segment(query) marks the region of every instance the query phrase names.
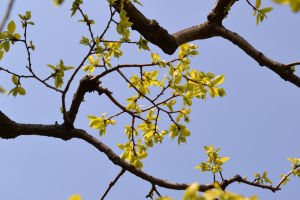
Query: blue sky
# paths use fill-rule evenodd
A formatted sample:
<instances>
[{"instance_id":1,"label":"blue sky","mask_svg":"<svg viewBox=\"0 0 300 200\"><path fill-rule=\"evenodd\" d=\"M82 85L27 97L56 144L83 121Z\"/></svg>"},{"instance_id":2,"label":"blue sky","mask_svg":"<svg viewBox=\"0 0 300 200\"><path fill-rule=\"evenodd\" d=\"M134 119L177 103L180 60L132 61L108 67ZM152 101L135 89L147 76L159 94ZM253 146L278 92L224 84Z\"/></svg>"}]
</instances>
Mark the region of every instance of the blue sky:
<instances>
[{"instance_id":1,"label":"blue sky","mask_svg":"<svg viewBox=\"0 0 300 200\"><path fill-rule=\"evenodd\" d=\"M290 169L290 164L286 157L300 157L299 142L299 123L300 97L299 88L285 81L266 68L260 66L236 46L221 38L214 38L192 43L199 46L199 55L193 58L191 67L206 72L225 75L223 86L228 96L221 98L194 101L188 127L192 133L185 144L178 146L176 141L166 138L163 144L149 150L149 156L144 162L144 171L154 176L173 182L178 182L207 184L213 182L212 175L192 168L206 160L203 146L212 144L216 147L220 147L222 155L231 157L224 166L223 177L228 178L238 174L252 178L254 173L262 173L265 169L273 183L280 181L280 174L287 173ZM109 161L106 156L85 142L75 139L66 142L57 139L34 136L22 136L12 140L0 140L0 178L0 199L14 200L25 199L64 200L75 193L81 194L84 200L99 199L112 179L116 176L120 169ZM77 66L89 49L79 45L79 41L82 35L88 35L87 28L81 23L77 23L78 16L70 17L71 1L66 0L62 7L54 7L51 0L37 1L16 1L10 20L14 19L18 27L17 31L22 33L21 26L17 14L23 14L28 10L32 10L32 20L37 24L29 29L29 37L37 48L32 54L33 69L44 78L51 73L46 64L56 65L62 58L66 65ZM226 27L240 34L259 50L279 62L288 63L300 60L300 29L299 25L300 15L291 12L288 6L279 6L269 1L264 1L262 7L273 6L274 10L268 15L268 19L258 26L250 8L245 1L238 1L232 8L224 23ZM56 121L62 122L60 96L34 80L23 80L22 85L27 91L27 95L16 97L0 95L0 110L14 120L21 123L31 123L52 124ZM171 33L204 22L214 2L190 0L185 2L168 0L141 1L145 5L139 8L148 18L155 19ZM114 113L120 111L106 97L87 93L76 122L76 127L84 129L111 147L116 153L121 154L116 144L126 141L124 126L131 119L125 115L116 119L117 125L109 129L106 137L99 137L97 131L89 129L86 116L90 114L100 116L103 112ZM131 174L126 172L108 195L106 199L143 199L151 188L150 184ZM241 184L232 184L228 190L248 196L256 194L261 199L270 199L274 200L293 199L298 194L300 179L293 179L277 193ZM92 28L100 34L108 17L107 3L103 0L90 0L82 7L96 23ZM1 61L0 65L13 71L26 72L26 56L24 47L17 43ZM116 97L123 103L128 95L127 84L119 79L116 73L103 80L103 86L111 89ZM137 46L123 48L125 56L118 61L122 63L151 63L149 52L137 52ZM8 90L13 87L10 76L1 71L0 85ZM183 192L163 189L158 187L160 193L180 200ZM162 51L153 45L149 45L152 50L166 60L176 57L177 53L172 56L165 55ZM71 90L67 98L68 105L77 86L77 81L84 75L83 71L71 86ZM8 1L2 1L0 5L0 14L4 13ZM108 39L118 37L113 30L108 33ZM161 119L162 127L167 127L170 121ZM139 38L138 34L133 32L132 38ZM134 72L128 71L128 76Z\"/></svg>"}]
</instances>

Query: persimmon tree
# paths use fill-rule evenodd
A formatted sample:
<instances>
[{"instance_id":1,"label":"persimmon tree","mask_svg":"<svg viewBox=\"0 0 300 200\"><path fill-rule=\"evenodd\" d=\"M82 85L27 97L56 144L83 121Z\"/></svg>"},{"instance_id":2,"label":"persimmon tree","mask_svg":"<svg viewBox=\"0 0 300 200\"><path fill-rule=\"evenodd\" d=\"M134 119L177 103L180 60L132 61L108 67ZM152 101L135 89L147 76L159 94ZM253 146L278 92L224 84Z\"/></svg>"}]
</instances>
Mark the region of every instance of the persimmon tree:
<instances>
[{"instance_id":1,"label":"persimmon tree","mask_svg":"<svg viewBox=\"0 0 300 200\"><path fill-rule=\"evenodd\" d=\"M1 76L10 76L12 88L5 90L10 85L2 85L0 92L8 94L10 98L26 95L30 89L23 86L24 81L33 81L42 85L60 96L61 107L54 112L61 112L61 118L53 124L27 124L16 122L0 110L0 138L5 139L13 139L19 136L34 135L51 137L61 139L66 141L75 138L85 141L107 156L110 161L121 168L120 172L112 181L100 199L104 199L110 190L122 175L128 172L151 184L150 191L144 195L149 198L170 199L169 197L160 194L158 187L166 188L172 190L186 190L183 199L248 199L241 196L226 191L227 187L234 183L240 183L247 187L261 188L276 192L293 176L300 176L300 158L287 158L291 163L291 169L277 176L281 177L277 183L273 183L270 179L267 172L255 173L253 178L236 175L232 177L224 177L222 165L230 158L220 155L220 149L212 145L202 144L209 159L199 161L199 165L194 167L203 172L207 171L211 173L213 178L210 184L195 180L200 183L173 183L163 177L156 177L143 171L143 162L147 157L149 151L170 138L180 146L187 142L191 133L189 129L190 116L193 102L205 100L209 101L226 96L226 91L221 87L226 75L203 71L196 67L192 59L198 55L198 47L190 42L216 37L220 37L233 43L261 66L266 67L278 76L278 81L285 80L282 84L291 84L300 88L300 79L296 72L296 68L300 62L284 63L271 59L251 45L248 41L238 34L226 28L222 23L226 18L230 18L230 12L237 0L218 0L215 4L204 23L171 34L155 20L148 19L139 9L143 2L135 0L107 0L109 15L104 27L100 32L95 30L97 23L83 7L88 3L81 0L75 0L72 4L70 15L79 17L78 22L87 28L87 34L80 37L80 47L86 50L78 64L71 66L62 59L58 59L56 63L45 63L44 68L36 68L33 59L37 44L30 35L30 29L34 28L35 24L30 10L26 10L18 15L20 21L8 20L14 1L11 0L2 21L0 29L0 59L4 59L13 48L24 48L26 55L24 69L14 70L0 65ZM75 124L82 104L89 104L89 98L84 97L91 92L99 98L106 97L109 102L120 110L116 112L101 107L102 112L96 115L88 114L89 127L97 130L99 134L95 136ZM258 0L254 2L246 1L255 18L257 25L263 22L274 8L264 6L262 1ZM112 126L119 126L120 133L115 139L122 138L117 146L123 152L119 155L101 141L101 137L111 134L110 130ZM120 75L117 80L128 86L128 96L122 100L118 95L118 91L114 91L104 81L113 74ZM127 53L126 49L136 47L137 53L131 57L139 56L140 50L147 54L151 61L143 63L122 63L121 58ZM293 12L300 11L300 2L296 0L285 1L275 0L279 4L289 3ZM155 45L165 53L174 56L170 59L164 59L164 55L153 52L150 44ZM122 117L127 120L124 128L118 120ZM47 75L43 77L39 74L39 70L46 71ZM111 30L119 34L115 37L110 37ZM54 5L60 5L64 1L54 1ZM74 195L69 199L80 199L79 195ZM138 37L130 35L138 33ZM77 89L71 86L77 84ZM197 194L198 190L204 194ZM251 199L257 199L254 195Z\"/></svg>"}]
</instances>

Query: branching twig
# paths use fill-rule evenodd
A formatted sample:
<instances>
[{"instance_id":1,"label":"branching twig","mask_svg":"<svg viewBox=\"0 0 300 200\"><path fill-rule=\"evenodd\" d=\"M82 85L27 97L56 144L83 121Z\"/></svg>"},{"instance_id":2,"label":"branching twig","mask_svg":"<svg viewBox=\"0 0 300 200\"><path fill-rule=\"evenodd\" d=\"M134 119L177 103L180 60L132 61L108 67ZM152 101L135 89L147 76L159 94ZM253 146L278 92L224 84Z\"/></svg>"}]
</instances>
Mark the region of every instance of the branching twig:
<instances>
[{"instance_id":1,"label":"branching twig","mask_svg":"<svg viewBox=\"0 0 300 200\"><path fill-rule=\"evenodd\" d=\"M252 10L258 11L258 10L252 3L251 4L249 0L246 0L246 2L254 9Z\"/></svg>"},{"instance_id":2,"label":"branching twig","mask_svg":"<svg viewBox=\"0 0 300 200\"><path fill-rule=\"evenodd\" d=\"M47 87L56 91L62 93L63 91L48 84L37 76L34 72L32 68L31 58L31 54L30 52L31 46L28 45L27 36L27 29L28 25L29 24L25 23L24 32L24 40L19 40L19 41L24 43L26 50L27 54L28 66L26 66L29 71L35 79L36 79Z\"/></svg>"},{"instance_id":3,"label":"branching twig","mask_svg":"<svg viewBox=\"0 0 300 200\"><path fill-rule=\"evenodd\" d=\"M276 185L275 189L278 190L280 189L280 187L285 180L293 173L293 171L300 167L300 164L296 165L293 167L293 168L288 174L284 176L280 182Z\"/></svg>"},{"instance_id":4,"label":"branching twig","mask_svg":"<svg viewBox=\"0 0 300 200\"><path fill-rule=\"evenodd\" d=\"M84 14L82 10L78 4L75 5L77 5L77 9L79 10L87 25L89 30L89 32L93 41L94 43L95 41L95 40L92 29L91 28L91 24L89 20L85 14Z\"/></svg>"},{"instance_id":5,"label":"branching twig","mask_svg":"<svg viewBox=\"0 0 300 200\"><path fill-rule=\"evenodd\" d=\"M300 62L294 62L292 63L286 64L286 67L297 66L295 65L300 65Z\"/></svg>"},{"instance_id":6,"label":"branching twig","mask_svg":"<svg viewBox=\"0 0 300 200\"><path fill-rule=\"evenodd\" d=\"M99 89L104 93L105 93L108 98L117 106L123 111L129 114L133 117L135 117L144 121L147 122L147 120L138 115L137 115L133 112L129 110L128 110L123 106L112 96L111 92L106 89Z\"/></svg>"},{"instance_id":7,"label":"branching twig","mask_svg":"<svg viewBox=\"0 0 300 200\"><path fill-rule=\"evenodd\" d=\"M161 196L161 195L158 191L155 185L156 184L152 184L151 190L149 192L146 196L146 198L150 198L153 199L153 192L157 192L156 193L160 198Z\"/></svg>"}]
</instances>

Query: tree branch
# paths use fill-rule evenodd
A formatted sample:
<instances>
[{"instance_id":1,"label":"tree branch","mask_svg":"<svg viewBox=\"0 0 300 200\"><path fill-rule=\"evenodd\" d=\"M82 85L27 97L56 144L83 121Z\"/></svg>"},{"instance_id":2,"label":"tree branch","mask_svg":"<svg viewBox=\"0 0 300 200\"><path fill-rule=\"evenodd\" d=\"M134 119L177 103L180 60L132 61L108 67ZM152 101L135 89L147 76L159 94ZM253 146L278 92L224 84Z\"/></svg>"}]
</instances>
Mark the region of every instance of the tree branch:
<instances>
[{"instance_id":1,"label":"tree branch","mask_svg":"<svg viewBox=\"0 0 300 200\"><path fill-rule=\"evenodd\" d=\"M118 175L116 177L109 185L107 189L103 195L100 200L104 200L104 199L110 190L115 184L118 180L125 172L127 170L122 169Z\"/></svg>"},{"instance_id":2,"label":"tree branch","mask_svg":"<svg viewBox=\"0 0 300 200\"><path fill-rule=\"evenodd\" d=\"M69 110L67 113L69 117L71 123L73 124L74 122L79 109L80 105L84 98L85 93L88 92L96 91L98 89L101 82L102 81L96 80L98 79L93 79L93 76L84 76L80 81L79 85L75 94L74 94L72 102Z\"/></svg>"},{"instance_id":3,"label":"tree branch","mask_svg":"<svg viewBox=\"0 0 300 200\"><path fill-rule=\"evenodd\" d=\"M292 83L299 87L300 87L300 78L294 74L291 68L289 66L292 64L283 64L275 61L267 57L261 52L256 49L246 40L236 33L233 32L229 30L222 26L214 26L214 31L217 35L226 39L230 41L239 47L246 53L255 60L262 66L265 66L276 73L283 79ZM297 62L293 64L298 64Z\"/></svg>"},{"instance_id":4,"label":"tree branch","mask_svg":"<svg viewBox=\"0 0 300 200\"><path fill-rule=\"evenodd\" d=\"M132 29L136 30L152 43L158 46L167 54L173 54L180 45L191 41L210 38L216 36L220 36L230 41L235 44L256 61L262 66L266 66L267 67L279 75L283 79L292 83L299 87L300 87L300 78L294 74L290 64L283 64L275 61L267 57L262 53L257 50L243 38L237 34L223 27L222 24L223 19L228 15L228 8L232 6L237 0L217 0L215 6L209 14L207 18L207 21L199 25L193 26L177 32L171 35L162 27L154 20L149 20L140 12L136 8L132 3L124 4L124 7L130 20L133 24ZM120 1L114 6L119 13L120 10ZM294 63L298 65L299 61Z\"/></svg>"},{"instance_id":5,"label":"tree branch","mask_svg":"<svg viewBox=\"0 0 300 200\"><path fill-rule=\"evenodd\" d=\"M20 124L13 121L0 111L0 138L7 139L12 139L22 135L31 135L46 136L50 137L59 138L63 140L69 140L73 138L78 138L83 140L90 144L102 152L116 165L120 166L124 170L128 171L144 180L149 182L153 185L157 185L165 188L177 190L184 190L190 185L185 183L174 183L170 182L154 177L131 165L121 158L107 146L103 143L85 131L84 130L71 128L69 126L59 125L25 124ZM257 187L268 189L274 192L281 189L280 188L254 183L244 179L242 179L240 175L235 175L237 176L227 179L226 179L219 183L220 187L224 189L229 185L235 182L240 182ZM212 183L210 184L200 185L199 190L203 192L210 189L214 189L214 184Z\"/></svg>"},{"instance_id":6,"label":"tree branch","mask_svg":"<svg viewBox=\"0 0 300 200\"><path fill-rule=\"evenodd\" d=\"M138 31L138 32L144 36L144 38L150 41L154 44L160 47L165 53L169 54L173 54L177 48L178 46L177 42L173 36L169 34L167 30L160 26L157 21L153 20L150 20L143 15L132 3L125 3L124 1L124 8L130 21L134 23L131 28ZM118 1L114 6L115 9L119 12L120 12L121 2L122 1Z\"/></svg>"},{"instance_id":7,"label":"tree branch","mask_svg":"<svg viewBox=\"0 0 300 200\"><path fill-rule=\"evenodd\" d=\"M10 0L5 14L3 19L2 20L0 27L0 31L1 33L8 19L14 3L14 0Z\"/></svg>"}]
</instances>

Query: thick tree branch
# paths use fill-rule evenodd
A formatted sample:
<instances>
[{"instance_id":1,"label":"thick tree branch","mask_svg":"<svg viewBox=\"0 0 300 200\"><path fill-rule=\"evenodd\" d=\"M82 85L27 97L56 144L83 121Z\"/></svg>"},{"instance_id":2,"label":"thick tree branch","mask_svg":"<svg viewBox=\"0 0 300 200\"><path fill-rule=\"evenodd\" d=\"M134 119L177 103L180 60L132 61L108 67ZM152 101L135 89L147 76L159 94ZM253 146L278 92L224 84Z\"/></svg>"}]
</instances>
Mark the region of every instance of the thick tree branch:
<instances>
[{"instance_id":1,"label":"thick tree branch","mask_svg":"<svg viewBox=\"0 0 300 200\"><path fill-rule=\"evenodd\" d=\"M133 30L136 30L152 43L160 47L165 53L169 54L173 54L177 48L179 46L178 45L174 37L167 32L169 31L166 30L158 24L158 22L154 20L150 20L143 15L133 4L129 3L124 3L124 9L126 10L127 14L127 15L130 19L130 21L134 23L132 27ZM118 1L114 6L115 9L119 12L120 12L120 1Z\"/></svg>"},{"instance_id":2,"label":"thick tree branch","mask_svg":"<svg viewBox=\"0 0 300 200\"><path fill-rule=\"evenodd\" d=\"M95 91L98 89L101 82L95 79L93 79L93 76L85 76L85 77L81 79L77 90L73 97L73 98L70 109L67 113L69 117L71 123L73 124L75 120L77 114L81 103L84 99L84 96L86 92L90 92Z\"/></svg>"},{"instance_id":3,"label":"thick tree branch","mask_svg":"<svg viewBox=\"0 0 300 200\"><path fill-rule=\"evenodd\" d=\"M224 18L226 18L227 15L229 10L231 7L237 0L218 0L215 5L211 12L207 17L208 21L214 22L213 23L218 25L222 25L222 22Z\"/></svg>"},{"instance_id":4,"label":"thick tree branch","mask_svg":"<svg viewBox=\"0 0 300 200\"><path fill-rule=\"evenodd\" d=\"M166 188L177 190L184 190L190 185L185 183L173 183L152 176L138 169L131 165L121 158L107 146L103 143L85 131L84 130L71 128L69 126L59 125L25 124L16 123L10 119L0 111L0 138L7 139L12 139L22 135L33 135L46 136L50 137L59 138L63 140L68 140L74 138L78 138L83 140L87 142L102 152L116 165L120 166L124 170L128 171L137 176L149 182L153 185L157 185ZM237 176L227 179L226 179L219 183L220 187L224 189L231 184L235 182L240 182L257 187L268 189L274 192L281 189L278 187L274 187L267 185L263 185L256 183L251 182L240 177L240 175L235 175ZM200 185L199 190L203 192L210 189L214 189L214 184Z\"/></svg>"},{"instance_id":5,"label":"thick tree branch","mask_svg":"<svg viewBox=\"0 0 300 200\"><path fill-rule=\"evenodd\" d=\"M215 34L210 30L212 29L211 27L215 25L213 24L208 21L207 21L202 24L190 27L172 34L172 36L176 39L178 46L185 43L196 40L205 39L210 38L215 36ZM151 39L150 42L152 42ZM175 48L174 51L176 50Z\"/></svg>"},{"instance_id":6,"label":"thick tree branch","mask_svg":"<svg viewBox=\"0 0 300 200\"><path fill-rule=\"evenodd\" d=\"M130 21L134 23L132 28L140 33L148 40L152 43L160 47L166 54L173 54L180 45L191 41L210 38L216 36L220 36L234 43L262 66L266 66L267 67L279 75L283 79L292 83L299 87L300 87L300 78L294 74L291 68L291 64L283 64L275 61L267 57L262 53L257 50L243 38L237 34L223 27L222 24L223 19L227 16L228 10L237 0L217 0L215 6L209 14L208 16L208 20L202 24L191 27L177 32L171 35L154 20L149 20L140 12L136 8L132 3L125 4L124 7L130 19ZM118 12L120 10L120 3L114 6ZM300 62L294 62L297 64Z\"/></svg>"},{"instance_id":7,"label":"thick tree branch","mask_svg":"<svg viewBox=\"0 0 300 200\"><path fill-rule=\"evenodd\" d=\"M256 49L246 40L236 33L233 32L229 30L222 26L214 26L214 31L217 35L226 39L230 41L239 47L246 53L255 60L259 63L259 65L268 67L271 70L278 74L281 78L294 84L299 87L300 87L300 78L294 74L292 70L289 66L291 65L289 64L283 64L275 61L267 57L261 52Z\"/></svg>"},{"instance_id":8,"label":"thick tree branch","mask_svg":"<svg viewBox=\"0 0 300 200\"><path fill-rule=\"evenodd\" d=\"M64 126L55 124L51 125L35 124L25 124L17 123L13 121L10 119L0 111L0 138L7 139L13 139L19 136L24 135L32 135L47 136L52 137L59 138L63 140L68 140L72 138L73 132L77 132L77 130L75 129L68 129Z\"/></svg>"}]
</instances>

